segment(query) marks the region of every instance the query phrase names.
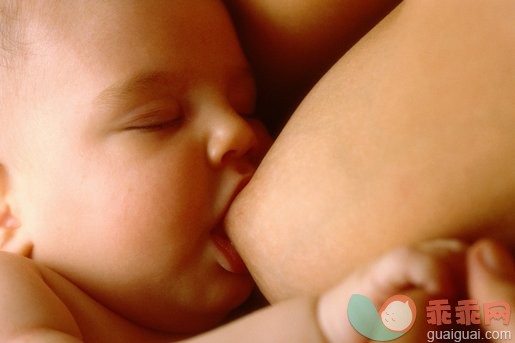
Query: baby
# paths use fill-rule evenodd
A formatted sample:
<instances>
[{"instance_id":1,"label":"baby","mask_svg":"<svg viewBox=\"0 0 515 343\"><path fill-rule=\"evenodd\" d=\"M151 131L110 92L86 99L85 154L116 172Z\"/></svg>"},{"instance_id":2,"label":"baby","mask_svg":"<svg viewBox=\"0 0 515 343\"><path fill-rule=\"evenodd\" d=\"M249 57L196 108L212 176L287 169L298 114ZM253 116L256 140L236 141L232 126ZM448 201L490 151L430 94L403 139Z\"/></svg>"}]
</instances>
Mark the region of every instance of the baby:
<instances>
[{"instance_id":1,"label":"baby","mask_svg":"<svg viewBox=\"0 0 515 343\"><path fill-rule=\"evenodd\" d=\"M212 327L246 299L253 287L253 281L225 235L222 221L234 197L250 178L267 142L266 135L256 122L246 117L253 112L254 94L253 80L225 9L219 1L174 0L170 2L152 1L39 1L31 2L1 1L1 27L0 196L1 250L31 258L23 259L2 253L0 260L2 342L19 335L37 335L80 338L91 342L148 341L158 338L171 339L200 332Z\"/></svg>"},{"instance_id":2,"label":"baby","mask_svg":"<svg viewBox=\"0 0 515 343\"><path fill-rule=\"evenodd\" d=\"M222 2L176 0L172 1L69 2L53 1L29 2L3 1L0 6L1 78L0 105L0 341L73 342L163 342L191 337L217 326L234 309L243 303L253 288L253 281L224 231L223 219L233 199L249 180L269 142L266 134L257 122L247 117L252 113L255 95L253 80ZM393 257L401 266L407 255L396 252L319 299L297 299L274 306L195 339L212 342L246 338L265 341L343 341L348 335L344 302L356 286L371 285L364 295L376 294L377 299L409 285L425 285L432 269L419 275L406 274L378 291L373 281ZM427 254L408 249L413 264L405 270L415 269L417 258L425 262ZM427 283L428 292L438 292L446 282ZM464 252L453 245L449 253ZM439 256L428 255L431 261L440 261Z\"/></svg>"}]
</instances>

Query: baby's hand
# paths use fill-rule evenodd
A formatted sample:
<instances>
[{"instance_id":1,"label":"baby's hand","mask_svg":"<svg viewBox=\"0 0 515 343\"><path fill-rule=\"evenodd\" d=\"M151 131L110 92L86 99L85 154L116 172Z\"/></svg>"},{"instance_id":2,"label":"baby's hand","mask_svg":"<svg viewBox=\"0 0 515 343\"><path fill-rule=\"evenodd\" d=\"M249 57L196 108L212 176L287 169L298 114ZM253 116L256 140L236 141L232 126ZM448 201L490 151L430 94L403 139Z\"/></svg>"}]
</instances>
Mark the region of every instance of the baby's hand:
<instances>
[{"instance_id":1,"label":"baby's hand","mask_svg":"<svg viewBox=\"0 0 515 343\"><path fill-rule=\"evenodd\" d=\"M350 298L354 294L359 294L366 297L378 308L390 297L402 293L420 291L425 295L441 297L451 299L464 290L465 268L466 245L456 240L435 240L414 246L399 248L384 255L380 258L362 269L356 271L340 284L320 297L318 305L318 317L321 328L329 342L368 342L366 338L358 333L351 325L348 318L347 310Z\"/></svg>"}]
</instances>

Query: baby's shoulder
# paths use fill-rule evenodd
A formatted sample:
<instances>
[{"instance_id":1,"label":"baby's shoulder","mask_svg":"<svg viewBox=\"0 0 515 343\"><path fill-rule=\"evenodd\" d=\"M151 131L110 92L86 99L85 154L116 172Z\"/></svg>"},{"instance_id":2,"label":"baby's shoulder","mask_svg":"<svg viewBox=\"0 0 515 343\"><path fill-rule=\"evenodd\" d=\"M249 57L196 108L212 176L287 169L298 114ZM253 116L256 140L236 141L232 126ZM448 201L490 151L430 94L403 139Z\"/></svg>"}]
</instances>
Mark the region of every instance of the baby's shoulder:
<instances>
[{"instance_id":1,"label":"baby's shoulder","mask_svg":"<svg viewBox=\"0 0 515 343\"><path fill-rule=\"evenodd\" d=\"M33 277L41 277L38 266L29 258L19 255L2 251L0 251L0 275L5 276L12 276L12 280L15 281L19 279L23 279ZM1 277L0 282L2 284L7 282Z\"/></svg>"},{"instance_id":2,"label":"baby's shoulder","mask_svg":"<svg viewBox=\"0 0 515 343\"><path fill-rule=\"evenodd\" d=\"M33 294L38 294L42 291L44 292L45 284L38 268L34 262L29 259L22 256L0 251L0 311L4 311L7 305L12 306L21 301L27 297L32 297Z\"/></svg>"},{"instance_id":3,"label":"baby's shoulder","mask_svg":"<svg viewBox=\"0 0 515 343\"><path fill-rule=\"evenodd\" d=\"M0 252L0 318L4 318L0 324L0 341L4 342L25 335L29 336L36 332L60 332L79 338L80 332L73 317L60 299L48 285L40 268L31 259L8 253Z\"/></svg>"}]
</instances>

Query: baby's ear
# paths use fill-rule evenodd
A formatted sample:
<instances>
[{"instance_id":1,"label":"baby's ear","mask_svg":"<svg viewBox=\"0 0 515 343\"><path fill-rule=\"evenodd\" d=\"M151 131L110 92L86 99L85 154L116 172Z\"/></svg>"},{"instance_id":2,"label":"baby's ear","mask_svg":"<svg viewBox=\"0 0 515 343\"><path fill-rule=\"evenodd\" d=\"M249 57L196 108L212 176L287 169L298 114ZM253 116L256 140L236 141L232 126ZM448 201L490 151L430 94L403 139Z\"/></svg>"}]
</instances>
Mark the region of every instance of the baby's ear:
<instances>
[{"instance_id":1,"label":"baby's ear","mask_svg":"<svg viewBox=\"0 0 515 343\"><path fill-rule=\"evenodd\" d=\"M8 199L8 177L4 167L0 163L0 251L8 252L28 257L30 257L32 250L32 243L25 233L20 229L21 225L17 217L12 212Z\"/></svg>"}]
</instances>

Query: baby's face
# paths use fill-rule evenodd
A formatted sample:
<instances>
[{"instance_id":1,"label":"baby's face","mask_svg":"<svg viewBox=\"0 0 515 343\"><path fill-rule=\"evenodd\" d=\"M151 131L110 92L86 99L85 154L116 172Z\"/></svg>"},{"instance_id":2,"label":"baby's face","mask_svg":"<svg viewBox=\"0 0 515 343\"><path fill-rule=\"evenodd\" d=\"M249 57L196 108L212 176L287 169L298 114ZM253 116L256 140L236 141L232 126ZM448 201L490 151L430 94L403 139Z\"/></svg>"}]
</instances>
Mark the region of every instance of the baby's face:
<instances>
[{"instance_id":1,"label":"baby's face","mask_svg":"<svg viewBox=\"0 0 515 343\"><path fill-rule=\"evenodd\" d=\"M65 2L34 19L28 29L29 53L19 76L22 81L16 104L12 109L12 126L16 143L15 150L4 163L8 171L13 211L34 245L33 259L64 275L98 300L136 322L162 329L180 331L196 331L212 325L246 298L253 283L222 233L221 223L229 204L254 171L263 146L261 128L241 116L252 113L255 94L252 78L225 9L218 1L175 0L170 2L130 1L111 2Z\"/></svg>"}]
</instances>

